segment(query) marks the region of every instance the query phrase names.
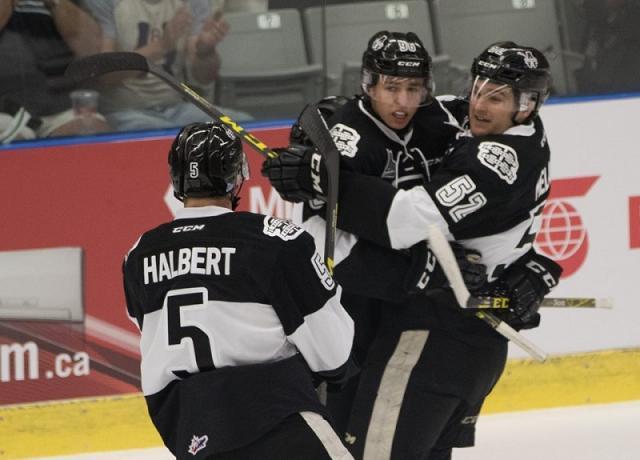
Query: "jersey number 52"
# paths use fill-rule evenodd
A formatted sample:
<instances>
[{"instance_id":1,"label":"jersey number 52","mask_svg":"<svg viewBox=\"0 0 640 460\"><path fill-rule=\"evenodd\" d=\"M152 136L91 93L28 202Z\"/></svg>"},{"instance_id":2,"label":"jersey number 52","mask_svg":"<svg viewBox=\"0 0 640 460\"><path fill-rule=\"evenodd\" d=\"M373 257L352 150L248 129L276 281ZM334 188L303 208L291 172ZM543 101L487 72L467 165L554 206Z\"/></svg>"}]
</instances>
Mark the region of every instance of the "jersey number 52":
<instances>
[{"instance_id":1,"label":"jersey number 52","mask_svg":"<svg viewBox=\"0 0 640 460\"><path fill-rule=\"evenodd\" d=\"M477 191L474 193L476 185L468 175L464 175L456 178L444 185L436 191L436 197L442 205L449 208L449 215L454 222L457 222L481 208L487 203L487 199L482 192Z\"/></svg>"}]
</instances>

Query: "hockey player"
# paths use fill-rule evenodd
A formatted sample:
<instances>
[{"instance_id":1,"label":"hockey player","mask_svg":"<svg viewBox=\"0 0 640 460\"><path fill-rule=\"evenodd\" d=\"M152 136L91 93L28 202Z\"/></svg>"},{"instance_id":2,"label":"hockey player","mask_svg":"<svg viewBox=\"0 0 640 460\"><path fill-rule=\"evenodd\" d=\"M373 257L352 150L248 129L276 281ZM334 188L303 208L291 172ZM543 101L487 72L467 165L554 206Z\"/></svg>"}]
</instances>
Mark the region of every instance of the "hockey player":
<instances>
[{"instance_id":1,"label":"hockey player","mask_svg":"<svg viewBox=\"0 0 640 460\"><path fill-rule=\"evenodd\" d=\"M548 191L547 165L549 152L537 111L549 92L548 64L539 51L507 43L491 47L474 62L473 74L477 77L472 93L470 132L459 125L467 111L466 102L460 100L438 101L417 111L413 121L415 131L438 134L453 127L460 138L439 169L434 172L427 161L422 162L424 174L431 182L403 193L377 179L347 172L342 172L339 227L384 246L408 247L425 238L426 223L436 222L451 235L482 251L493 281L499 276L518 306L505 318L518 327L535 327L539 320L537 308L541 299L557 281L560 267L529 250L537 229L533 220L540 212ZM452 447L472 446L476 418L484 399L502 373L506 357L506 342L486 325L454 308L456 301L449 291L431 291L427 297L413 296L402 309L381 309L385 318L369 353L361 379L347 437L357 458L450 459ZM290 152L302 166L299 172L294 171L295 161L288 157L286 177L298 177L297 186L313 196L308 171L309 153L295 150ZM357 146L366 137L360 129L350 136L336 136L336 119L340 120L341 108L329 122L342 155L341 168L371 174L345 159L344 137ZM356 160L358 152L365 164L371 164L376 144L372 143L368 150L350 148ZM531 155L528 160L520 160L520 174L503 179L514 156L517 173L519 155ZM295 184L276 180L271 182L295 199ZM358 102L362 108L373 107L375 94L366 87L364 100ZM360 110L385 132L378 112ZM379 53L388 72L397 56ZM449 203L449 208L436 206L430 193ZM402 119L406 111L396 109L390 113ZM353 265L354 246L344 264ZM490 195L493 215L484 212ZM365 52L363 82L367 82L367 61ZM479 151L475 163L469 160L474 157L473 144ZM391 207L397 194L401 206ZM337 265L335 274L338 279L344 279ZM526 202L516 192L531 195ZM366 264L359 276L366 279ZM434 153L434 163L443 155ZM351 283L344 280L345 290ZM339 134L346 130L339 125Z\"/></svg>"},{"instance_id":2,"label":"hockey player","mask_svg":"<svg viewBox=\"0 0 640 460\"><path fill-rule=\"evenodd\" d=\"M405 188L425 183L434 164L440 161L449 142L458 130L457 126L444 125L438 118L429 129L414 129L413 116L432 102L432 83L430 56L416 34L381 31L372 36L363 55L362 68L363 97L347 98L327 98L319 103L319 107L329 122L341 153L341 168L384 179L397 187ZM381 310L388 308L383 300L401 303L404 291L415 290L428 256L425 245L416 245L412 252L415 269L410 271L403 265L412 263L409 257L386 250L382 252L366 241L359 241L354 236L338 230L336 250L336 276L343 278L349 287L343 291L343 303L356 323L354 354L359 363L364 362L371 340L376 336ZM298 201L302 198L311 199L311 194L300 197L300 188L294 179L291 183L293 196L289 196L281 177L287 177L287 170L279 168L289 155L302 154L306 150L304 136L297 124L292 128L291 141L300 147L290 145L288 150L282 152L279 161L268 162L268 174L275 187L285 199ZM327 406L339 431L345 432L358 381L354 378L340 391L328 391ZM324 243L324 221L313 209L317 203L312 202L304 208L304 226L315 237L318 247ZM368 273L374 273L368 262L379 255L384 258L385 275L378 277L374 283L359 283L360 267ZM480 266L476 271L468 262L465 271L480 284L485 280ZM407 272L406 280L395 276ZM438 271L440 281L445 277Z\"/></svg>"},{"instance_id":3,"label":"hockey player","mask_svg":"<svg viewBox=\"0 0 640 460\"><path fill-rule=\"evenodd\" d=\"M354 324L339 302L339 290L315 248L312 237L291 222L246 212L233 212L241 185L249 175L240 139L226 126L214 122L188 125L177 135L169 153L169 169L176 197L185 203L174 220L144 233L126 256L123 268L128 313L141 329L141 368L142 388L152 420L167 447L179 459L348 459L352 458L326 420L326 411L316 395L313 380L319 379L338 384L355 370L350 357Z\"/></svg>"}]
</instances>

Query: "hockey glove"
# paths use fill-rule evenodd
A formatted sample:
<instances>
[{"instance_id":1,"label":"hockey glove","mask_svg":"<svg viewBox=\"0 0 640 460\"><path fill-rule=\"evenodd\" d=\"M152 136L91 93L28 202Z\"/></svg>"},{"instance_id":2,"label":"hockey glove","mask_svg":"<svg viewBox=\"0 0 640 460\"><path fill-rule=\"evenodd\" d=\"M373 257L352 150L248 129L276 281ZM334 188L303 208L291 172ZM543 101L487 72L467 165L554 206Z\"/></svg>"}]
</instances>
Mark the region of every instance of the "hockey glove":
<instances>
[{"instance_id":1,"label":"hockey glove","mask_svg":"<svg viewBox=\"0 0 640 460\"><path fill-rule=\"evenodd\" d=\"M403 283L407 292L413 294L429 290L448 286L448 281L435 256L428 246L428 242L420 242L410 248L411 264ZM466 285L472 291L479 289L486 282L486 266L479 263L480 253L463 248L459 243L450 243L455 255Z\"/></svg>"},{"instance_id":2,"label":"hockey glove","mask_svg":"<svg viewBox=\"0 0 640 460\"><path fill-rule=\"evenodd\" d=\"M540 318L538 311L543 299L558 282L563 269L553 261L532 251L507 268L496 284L497 288L492 295L503 295L509 298L509 308L505 311L497 312L496 315L515 329L531 329L539 326Z\"/></svg>"},{"instance_id":3,"label":"hockey glove","mask_svg":"<svg viewBox=\"0 0 640 460\"><path fill-rule=\"evenodd\" d=\"M293 202L304 202L314 199L322 199L326 196L325 192L327 188L328 178L322 155L312 146L307 146L299 144L290 144L288 147L274 150L279 154L276 158L269 158L263 162L261 171L263 176L267 177L272 185L285 200Z\"/></svg>"}]
</instances>

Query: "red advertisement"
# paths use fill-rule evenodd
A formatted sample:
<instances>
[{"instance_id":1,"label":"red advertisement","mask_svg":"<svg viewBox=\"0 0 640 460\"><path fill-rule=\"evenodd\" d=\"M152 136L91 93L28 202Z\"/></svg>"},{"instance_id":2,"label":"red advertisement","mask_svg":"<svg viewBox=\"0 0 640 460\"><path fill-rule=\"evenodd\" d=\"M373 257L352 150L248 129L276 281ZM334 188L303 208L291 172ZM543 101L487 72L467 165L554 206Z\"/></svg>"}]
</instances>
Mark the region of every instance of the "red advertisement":
<instances>
[{"instance_id":1,"label":"red advertisement","mask_svg":"<svg viewBox=\"0 0 640 460\"><path fill-rule=\"evenodd\" d=\"M550 195L542 215L542 224L536 239L536 247L542 253L556 261L563 267L562 279L575 274L585 261L587 257L589 246L589 238L587 229L583 223L582 217L578 209L571 203L571 199L585 196L598 179L598 176L590 176L567 179L557 179L552 182Z\"/></svg>"},{"instance_id":2,"label":"red advertisement","mask_svg":"<svg viewBox=\"0 0 640 460\"><path fill-rule=\"evenodd\" d=\"M634 196L629 198L629 225L630 247L631 249L635 249L640 248L640 196Z\"/></svg>"},{"instance_id":3,"label":"red advertisement","mask_svg":"<svg viewBox=\"0 0 640 460\"><path fill-rule=\"evenodd\" d=\"M167 156L172 137L0 151L0 213L2 220L0 227L0 405L91 396L98 396L139 391L138 328L127 318L122 288L121 267L124 256L141 233L173 217L166 199L169 184ZM244 187L241 208L250 204L248 194L258 186L263 189L263 196L270 196L270 188L260 174L261 157L245 145L251 168L251 187ZM273 146L286 145L288 128L254 131L262 141Z\"/></svg>"}]
</instances>

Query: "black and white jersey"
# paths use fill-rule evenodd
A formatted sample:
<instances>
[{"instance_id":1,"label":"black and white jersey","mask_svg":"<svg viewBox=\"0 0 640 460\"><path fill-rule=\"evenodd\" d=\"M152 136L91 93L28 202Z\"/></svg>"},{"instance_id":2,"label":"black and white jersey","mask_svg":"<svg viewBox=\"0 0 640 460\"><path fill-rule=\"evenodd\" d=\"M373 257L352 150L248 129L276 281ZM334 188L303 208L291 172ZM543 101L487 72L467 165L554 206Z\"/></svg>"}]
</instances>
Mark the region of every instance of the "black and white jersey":
<instances>
[{"instance_id":1,"label":"black and white jersey","mask_svg":"<svg viewBox=\"0 0 640 460\"><path fill-rule=\"evenodd\" d=\"M457 122L444 106L438 101L431 105L420 108L416 114L416 119L424 120L419 127L412 122L403 131L397 131L390 128L375 114L367 101L361 98L354 98L334 114L328 121L333 139L341 155L341 168L367 175L383 178L397 188L408 188L426 183L429 179L431 171L442 159L443 155L451 140L459 130ZM454 123L448 125L444 124L450 120Z\"/></svg>"},{"instance_id":2,"label":"black and white jersey","mask_svg":"<svg viewBox=\"0 0 640 460\"><path fill-rule=\"evenodd\" d=\"M542 122L538 117L532 123L512 127L503 134L474 137L465 132L460 134L428 184L406 190L395 190L389 187L346 172L341 175L340 215L344 220L338 224L343 228L370 240L396 249L409 247L427 237L427 226L434 224L440 227L449 238L481 252L483 262L487 267L490 280L494 280L505 266L516 260L530 249L540 224L539 218L549 191L549 165L550 153ZM385 212L379 211L386 206Z\"/></svg>"},{"instance_id":3,"label":"black and white jersey","mask_svg":"<svg viewBox=\"0 0 640 460\"><path fill-rule=\"evenodd\" d=\"M143 234L126 257L123 270L128 313L141 328L141 385L153 419L168 446L188 441L170 438L178 431L188 438L192 422L180 421L180 414L192 408L191 420L206 420L219 449L226 449L259 435L282 417L301 410L319 411L309 371L329 380L338 382L352 372L349 356L353 338L353 322L340 304L340 289L331 277L309 234L290 222L266 216L214 207L180 209L176 219ZM267 389L262 379L280 383L279 390ZM268 413L267 421L256 421L255 411ZM245 424L240 431L234 422ZM253 420L249 425L242 417Z\"/></svg>"},{"instance_id":4,"label":"black and white jersey","mask_svg":"<svg viewBox=\"0 0 640 460\"><path fill-rule=\"evenodd\" d=\"M383 179L394 187L406 189L427 183L430 178L432 170L441 162L450 143L462 129L458 121L446 106L438 99L428 106L420 107L413 120L420 120L419 126L412 122L403 131L397 131L390 128L375 114L368 101L360 97L355 97L335 112L327 122L333 139L341 155L340 169ZM322 205L314 206L313 202L306 206L303 214L304 226L314 237L320 249L324 243L324 232L325 224L322 212L317 212ZM337 265L347 258L358 241L357 237L339 228L336 235L335 260Z\"/></svg>"}]
</instances>

